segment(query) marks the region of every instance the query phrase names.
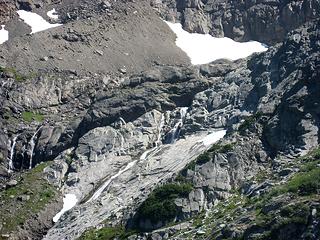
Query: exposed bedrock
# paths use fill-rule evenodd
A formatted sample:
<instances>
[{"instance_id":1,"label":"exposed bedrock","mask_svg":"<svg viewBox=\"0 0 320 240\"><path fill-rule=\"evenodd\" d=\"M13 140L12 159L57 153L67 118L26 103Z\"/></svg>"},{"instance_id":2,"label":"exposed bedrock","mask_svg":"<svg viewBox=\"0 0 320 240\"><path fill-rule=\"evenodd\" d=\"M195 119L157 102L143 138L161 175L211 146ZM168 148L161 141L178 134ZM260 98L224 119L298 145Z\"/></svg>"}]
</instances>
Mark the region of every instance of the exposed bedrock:
<instances>
[{"instance_id":1,"label":"exposed bedrock","mask_svg":"<svg viewBox=\"0 0 320 240\"><path fill-rule=\"evenodd\" d=\"M187 30L195 32L209 32L217 36L228 36L241 41L253 39L271 44L279 41L267 51L238 61L219 60L206 65L190 66L186 57L174 44L174 35L150 8L135 2L112 1L111 15L115 25L104 31L105 21L111 16L98 12L90 20L87 11L81 11L79 16L64 19L65 27L36 35L17 37L2 47L0 81L0 187L3 192L21 183L14 179L22 171L27 173L36 169L41 162L52 162L41 171L49 184L61 194L74 194L78 201L75 207L63 215L46 234L45 239L76 239L89 229L107 226L118 226L137 227L149 231L159 228L171 221L183 221L211 208L230 197L235 189L239 189L245 194L253 196L266 192L271 182L257 183L254 178L261 172L279 173L283 170L291 174L295 169L283 169L289 160L304 154L319 145L320 54L320 20L310 21L285 36L288 31L318 15L319 1L246 1L217 1L155 1L152 6L159 8L161 16L181 21ZM170 183L179 183L183 180L192 186L186 194L174 198L173 205L177 211L173 219L166 219L156 222L149 218L139 219L139 209L158 187ZM131 53L127 45L116 54L115 62L107 61L113 49L107 48L100 54L99 35L120 30L116 35L120 39L104 39L103 44L114 40L114 44L123 37L128 41L142 34L128 34L125 29L118 29L116 23L128 27L143 28L144 38L151 39L152 56L146 57L144 53L145 46L143 42ZM49 55L51 45L42 52L38 45L44 39L49 39L58 45L69 46L65 56ZM92 45L88 39L81 40L80 35L97 23L103 34L96 31L90 36ZM77 63L77 54L88 58L90 52L94 57L83 67ZM70 3L60 7L73 13L76 6ZM26 228L30 238L38 239L42 229L35 235ZM17 234L13 231L5 234L21 237L23 232L20 227ZM167 39L169 48L159 54L162 45L168 45L161 39ZM30 66L36 73L21 70ZM132 11L124 14L127 5ZM159 37L154 33L159 31L164 34ZM52 68L60 61L59 69ZM76 36L78 40L75 44L71 41ZM158 49L154 50L153 46L159 43ZM18 199L27 199L25 194ZM287 176L280 179L286 182ZM39 60L45 56L47 61ZM29 50L35 54L29 56Z\"/></svg>"},{"instance_id":2,"label":"exposed bedrock","mask_svg":"<svg viewBox=\"0 0 320 240\"><path fill-rule=\"evenodd\" d=\"M240 41L256 40L270 45L282 41L288 32L298 27L302 24L306 22L319 17L320 13L320 2L317 0L291 1L275 0L277 1L235 1L231 0L225 1L219 1L211 0L207 1L195 0L152 0L151 3L154 8L157 9L161 16L169 20L180 21L185 29L190 32L209 33L217 37L228 37Z\"/></svg>"}]
</instances>

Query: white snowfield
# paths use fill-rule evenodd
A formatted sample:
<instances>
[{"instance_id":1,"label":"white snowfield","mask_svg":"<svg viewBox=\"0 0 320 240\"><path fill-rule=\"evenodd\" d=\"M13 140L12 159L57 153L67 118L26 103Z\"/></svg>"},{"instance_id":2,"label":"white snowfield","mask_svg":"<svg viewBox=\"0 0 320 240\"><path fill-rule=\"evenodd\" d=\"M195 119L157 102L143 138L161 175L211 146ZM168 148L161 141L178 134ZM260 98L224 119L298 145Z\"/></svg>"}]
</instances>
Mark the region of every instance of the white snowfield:
<instances>
[{"instance_id":1,"label":"white snowfield","mask_svg":"<svg viewBox=\"0 0 320 240\"><path fill-rule=\"evenodd\" d=\"M77 204L78 200L76 196L77 195L71 194L66 194L63 199L63 208L59 213L54 216L53 221L54 222L58 222L58 221L63 214L74 207Z\"/></svg>"},{"instance_id":2,"label":"white snowfield","mask_svg":"<svg viewBox=\"0 0 320 240\"><path fill-rule=\"evenodd\" d=\"M59 19L59 16L58 16L56 11L54 7L52 10L47 12L47 16L52 19L56 20Z\"/></svg>"},{"instance_id":3,"label":"white snowfield","mask_svg":"<svg viewBox=\"0 0 320 240\"><path fill-rule=\"evenodd\" d=\"M21 19L28 25L30 26L32 30L31 34L33 34L42 31L52 28L57 27L63 25L61 24L51 24L44 19L39 15L35 13L26 11L24 10L19 10L17 12L20 18Z\"/></svg>"},{"instance_id":4,"label":"white snowfield","mask_svg":"<svg viewBox=\"0 0 320 240\"><path fill-rule=\"evenodd\" d=\"M173 23L165 21L172 31L177 35L176 44L179 47L186 53L191 60L191 63L194 65L206 64L218 59L223 59L235 60L247 57L252 54L256 52L265 52L268 48L259 42L253 41L240 43L233 40L229 38L216 38L208 34L189 33L183 29L181 23Z\"/></svg>"},{"instance_id":5,"label":"white snowfield","mask_svg":"<svg viewBox=\"0 0 320 240\"><path fill-rule=\"evenodd\" d=\"M201 143L206 146L209 146L216 143L217 142L225 136L227 131L226 130L222 130L220 131L216 131L208 135L201 140L197 142Z\"/></svg>"},{"instance_id":6,"label":"white snowfield","mask_svg":"<svg viewBox=\"0 0 320 240\"><path fill-rule=\"evenodd\" d=\"M2 44L7 41L8 41L9 37L9 32L3 28L5 28L5 25L1 25L0 34L0 44Z\"/></svg>"}]
</instances>

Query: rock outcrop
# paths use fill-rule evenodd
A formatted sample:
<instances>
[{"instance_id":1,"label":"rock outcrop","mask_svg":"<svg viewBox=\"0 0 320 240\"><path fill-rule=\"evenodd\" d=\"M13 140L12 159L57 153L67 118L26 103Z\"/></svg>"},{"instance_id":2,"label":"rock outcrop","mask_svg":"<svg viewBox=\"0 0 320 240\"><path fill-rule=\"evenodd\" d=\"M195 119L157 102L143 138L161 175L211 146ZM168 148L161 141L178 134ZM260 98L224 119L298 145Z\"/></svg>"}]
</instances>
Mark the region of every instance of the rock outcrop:
<instances>
[{"instance_id":1,"label":"rock outcrop","mask_svg":"<svg viewBox=\"0 0 320 240\"><path fill-rule=\"evenodd\" d=\"M292 1L284 1L280 0L274 1L235 1L231 0L225 1L215 1L211 0L207 1L195 0L151 0L152 5L160 14L163 18L181 22L186 31L202 33L209 33L217 37L228 37L240 41L256 40L271 45L281 41L289 31L293 30L306 22L319 17L320 11L320 2L316 0Z\"/></svg>"}]
</instances>

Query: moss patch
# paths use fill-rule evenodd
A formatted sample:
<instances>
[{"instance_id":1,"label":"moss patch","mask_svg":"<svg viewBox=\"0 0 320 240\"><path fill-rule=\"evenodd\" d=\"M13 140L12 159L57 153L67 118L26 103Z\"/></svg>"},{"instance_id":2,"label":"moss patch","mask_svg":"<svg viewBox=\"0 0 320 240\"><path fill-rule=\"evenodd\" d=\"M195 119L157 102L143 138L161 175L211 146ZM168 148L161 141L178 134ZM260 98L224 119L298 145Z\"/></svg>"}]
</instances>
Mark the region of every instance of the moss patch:
<instances>
[{"instance_id":1,"label":"moss patch","mask_svg":"<svg viewBox=\"0 0 320 240\"><path fill-rule=\"evenodd\" d=\"M11 67L5 68L0 67L0 73L3 73L12 75L15 80L19 82L23 82L29 79L35 78L37 74L35 73L31 73L27 75L19 73L15 68L9 68Z\"/></svg>"},{"instance_id":2,"label":"moss patch","mask_svg":"<svg viewBox=\"0 0 320 240\"><path fill-rule=\"evenodd\" d=\"M9 233L9 232L17 230L18 227L23 225L28 219L41 211L58 194L56 190L50 185L47 182L43 177L43 169L50 164L48 163L44 163L39 165L30 171L25 173L22 173L18 185L12 187L5 190L0 193L0 221L2 224L2 228L0 231L0 235Z\"/></svg>"},{"instance_id":3,"label":"moss patch","mask_svg":"<svg viewBox=\"0 0 320 240\"><path fill-rule=\"evenodd\" d=\"M42 122L44 120L44 116L42 114L34 112L26 111L22 112L22 116L21 114L23 120L27 122L37 121L38 122Z\"/></svg>"},{"instance_id":4,"label":"moss patch","mask_svg":"<svg viewBox=\"0 0 320 240\"><path fill-rule=\"evenodd\" d=\"M80 240L111 240L115 239L122 240L126 239L135 232L126 232L125 228L124 228L120 226L118 227L104 227L100 229L92 229L85 232L79 239Z\"/></svg>"}]
</instances>

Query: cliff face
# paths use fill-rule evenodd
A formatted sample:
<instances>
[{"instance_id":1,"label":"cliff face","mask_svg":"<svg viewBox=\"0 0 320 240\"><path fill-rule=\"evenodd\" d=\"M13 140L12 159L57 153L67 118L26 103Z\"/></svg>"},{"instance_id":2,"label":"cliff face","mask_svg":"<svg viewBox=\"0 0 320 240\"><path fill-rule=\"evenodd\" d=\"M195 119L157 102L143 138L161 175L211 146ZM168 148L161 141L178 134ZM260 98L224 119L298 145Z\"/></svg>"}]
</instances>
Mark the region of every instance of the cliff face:
<instances>
[{"instance_id":1,"label":"cliff face","mask_svg":"<svg viewBox=\"0 0 320 240\"><path fill-rule=\"evenodd\" d=\"M217 36L228 36L238 40L259 40L274 45L266 52L233 62L223 59L204 65L192 66L183 52L175 46L174 35L159 18L146 1L101 1L95 2L82 0L57 3L43 3L38 9L39 13L56 7L64 26L29 36L15 35L13 39L0 46L1 57L0 84L0 208L0 239L78 239L141 239L288 239L319 239L319 155L317 150L320 138L319 129L320 21L307 21L318 17L319 1L280 2L198 1L153 1L151 5L161 16L180 21L187 30L194 32L209 32ZM64 194L72 194L77 200L76 206L66 213L55 224L50 220L60 209ZM29 31L25 25L20 25L25 31Z\"/></svg>"},{"instance_id":2,"label":"cliff face","mask_svg":"<svg viewBox=\"0 0 320 240\"><path fill-rule=\"evenodd\" d=\"M220 1L182 0L164 0L160 1L152 1L152 6L159 12L161 16L169 20L173 20L181 22L186 31L202 33L209 33L218 37L229 37L238 41L256 40L270 45L282 41L286 34L290 31L298 27L302 24L319 16L320 8L319 2L314 0L294 1L234 1L230 0L226 1Z\"/></svg>"}]
</instances>

